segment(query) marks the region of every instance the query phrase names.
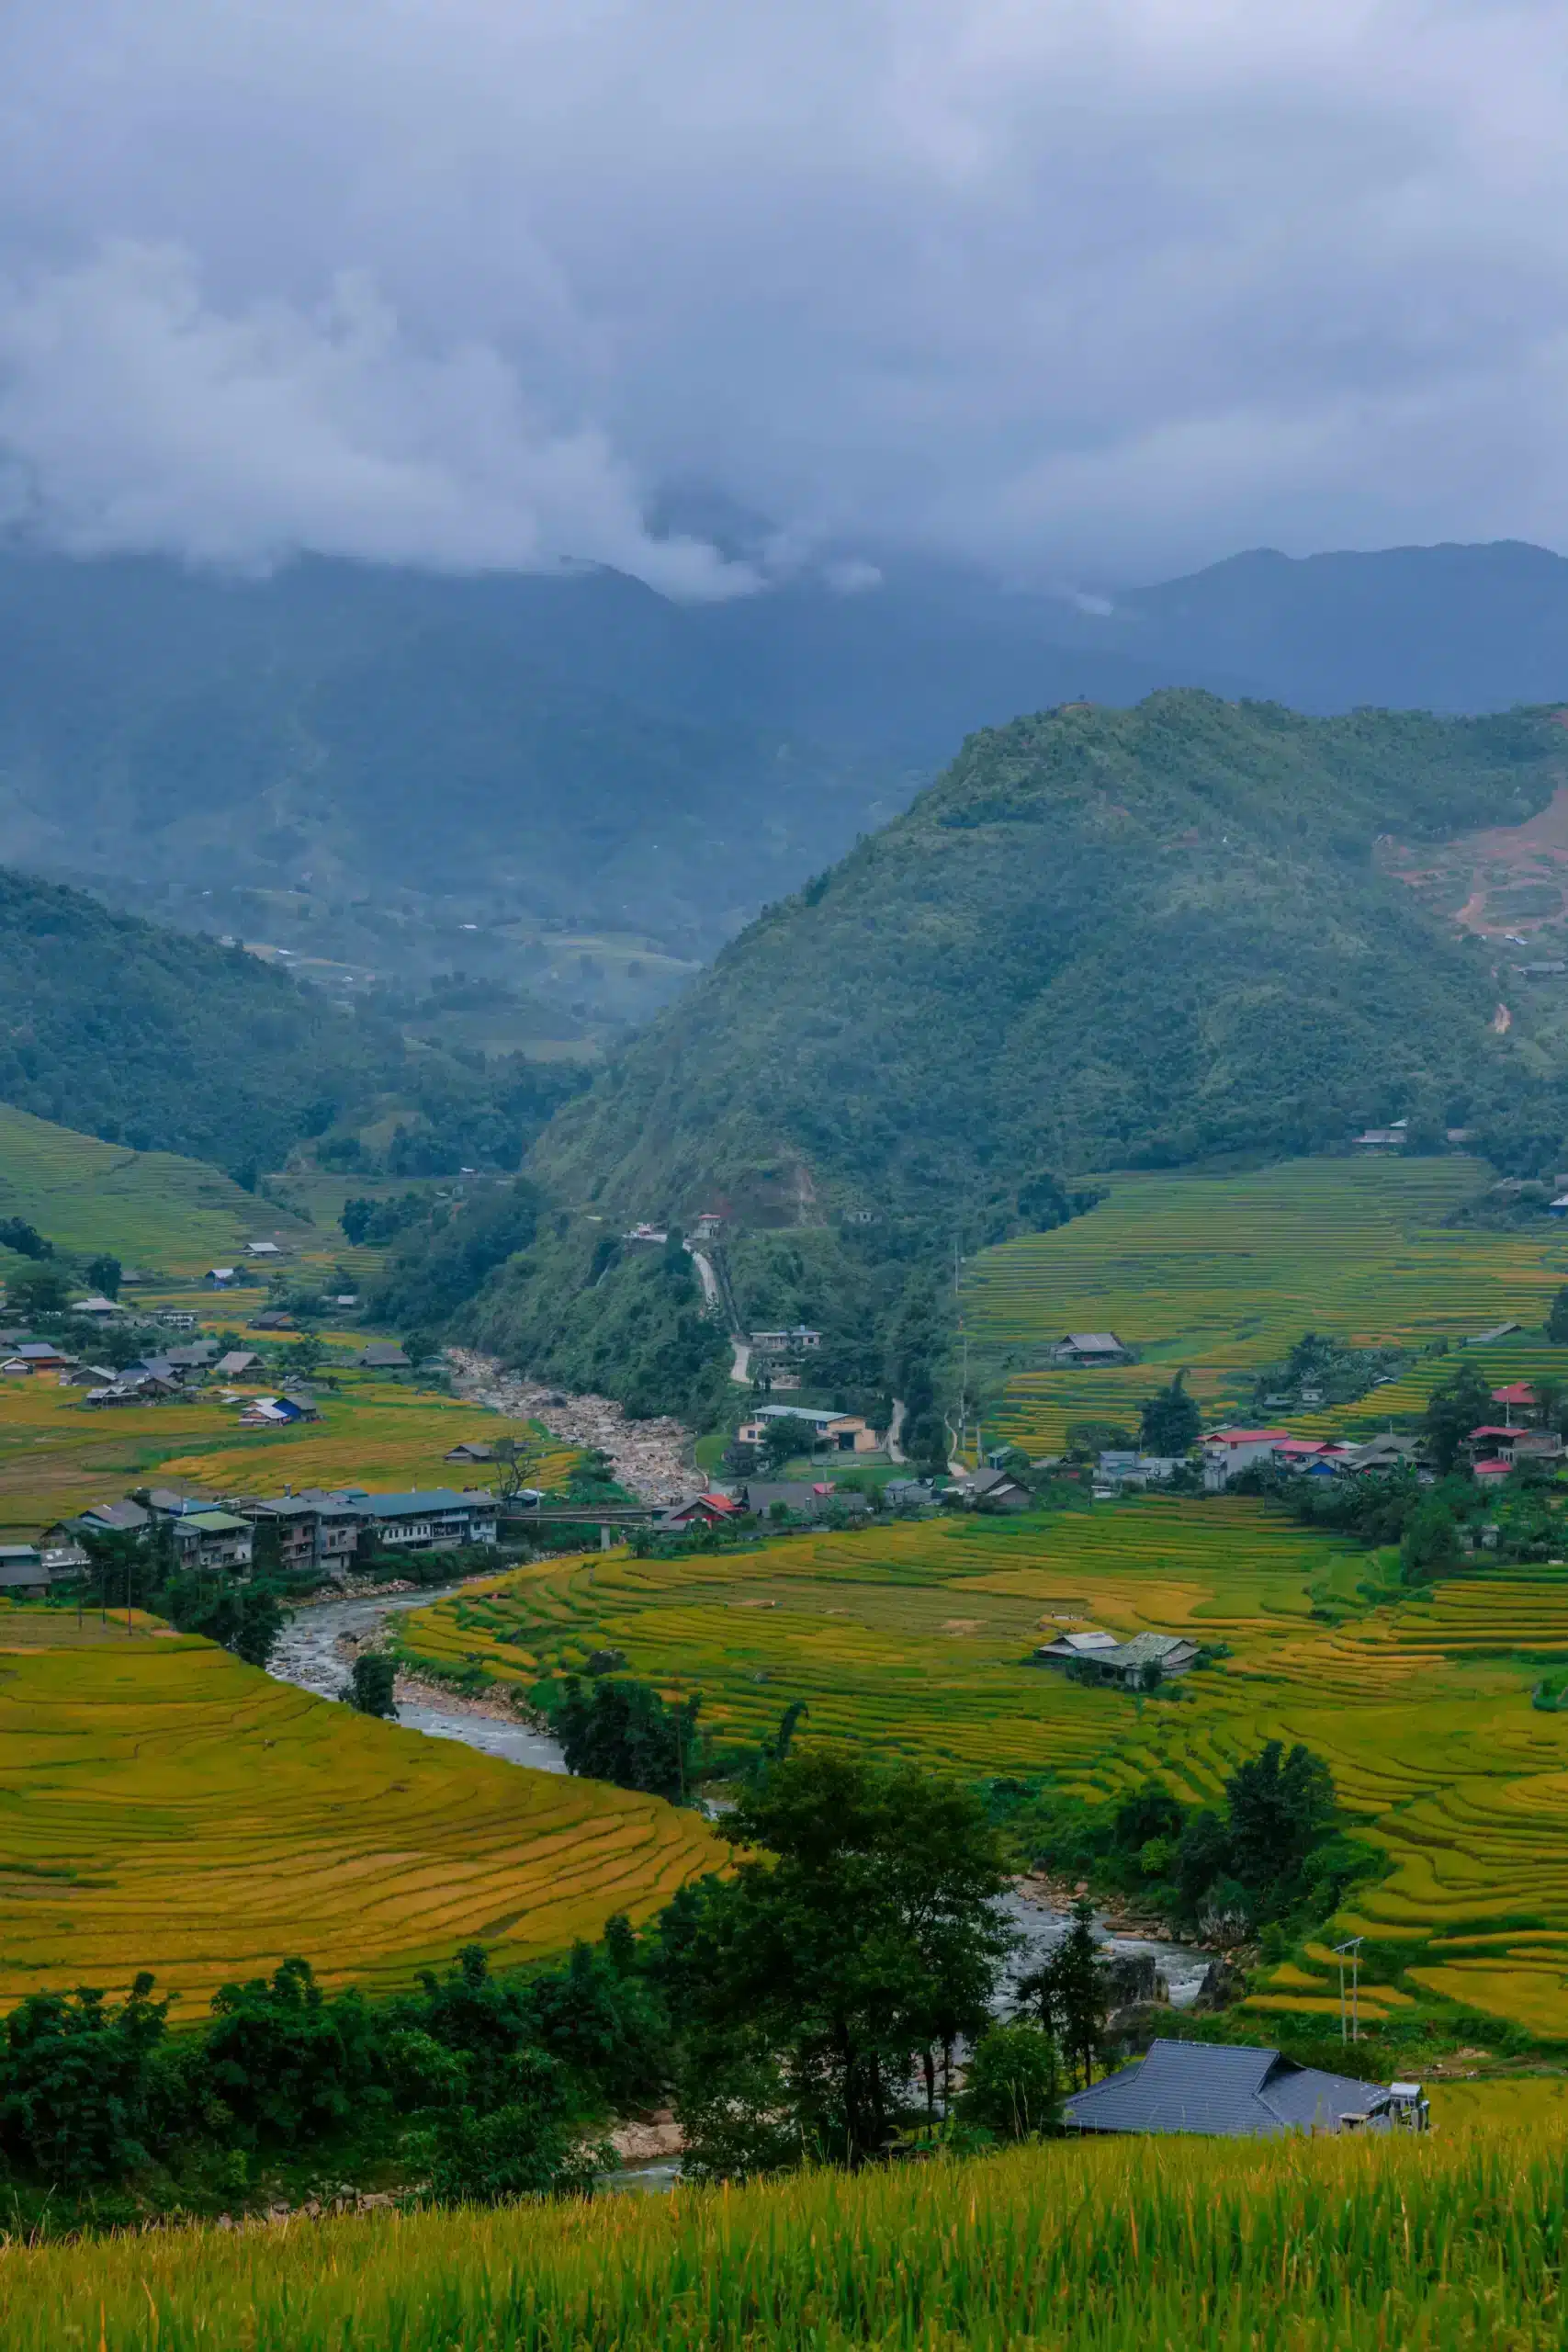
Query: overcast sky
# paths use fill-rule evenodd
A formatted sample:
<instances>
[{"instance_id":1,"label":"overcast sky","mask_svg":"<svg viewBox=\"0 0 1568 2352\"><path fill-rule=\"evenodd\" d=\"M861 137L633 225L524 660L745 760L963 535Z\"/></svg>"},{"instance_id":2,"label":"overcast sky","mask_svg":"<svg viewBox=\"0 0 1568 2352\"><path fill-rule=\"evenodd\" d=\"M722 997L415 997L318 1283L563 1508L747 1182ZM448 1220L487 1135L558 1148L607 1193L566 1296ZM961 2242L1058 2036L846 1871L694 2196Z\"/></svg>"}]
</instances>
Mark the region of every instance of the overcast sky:
<instances>
[{"instance_id":1,"label":"overcast sky","mask_svg":"<svg viewBox=\"0 0 1568 2352\"><path fill-rule=\"evenodd\" d=\"M8 0L0 21L0 507L70 548L158 548L226 563L263 563L299 548L446 566L540 566L566 555L614 562L682 595L744 592L759 570L649 526L661 486L707 483L781 527L762 569L855 559L903 545L975 559L1010 574L1083 587L1162 576L1250 545L1313 548L1514 535L1568 548L1568 0L1521 6L1316 0Z\"/></svg>"}]
</instances>

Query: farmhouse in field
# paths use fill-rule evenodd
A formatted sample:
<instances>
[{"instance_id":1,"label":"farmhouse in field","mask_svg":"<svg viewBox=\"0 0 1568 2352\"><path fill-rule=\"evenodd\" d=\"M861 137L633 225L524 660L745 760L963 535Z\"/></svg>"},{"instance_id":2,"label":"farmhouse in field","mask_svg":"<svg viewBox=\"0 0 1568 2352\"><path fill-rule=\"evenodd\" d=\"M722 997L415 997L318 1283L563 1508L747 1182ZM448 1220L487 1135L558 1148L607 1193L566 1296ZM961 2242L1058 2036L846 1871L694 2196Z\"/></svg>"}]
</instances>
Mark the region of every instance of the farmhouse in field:
<instances>
[{"instance_id":1,"label":"farmhouse in field","mask_svg":"<svg viewBox=\"0 0 1568 2352\"><path fill-rule=\"evenodd\" d=\"M1200 1645L1186 1637L1145 1631L1124 1642L1092 1627L1081 1633L1061 1634L1034 1652L1031 1663L1063 1669L1075 1666L1079 1671L1079 1679L1095 1679L1135 1690L1148 1687L1152 1682L1185 1675L1198 1659Z\"/></svg>"},{"instance_id":2,"label":"farmhouse in field","mask_svg":"<svg viewBox=\"0 0 1568 2352\"><path fill-rule=\"evenodd\" d=\"M740 1501L728 1495L711 1490L664 1508L657 1513L652 1523L657 1531L682 1532L699 1526L716 1526L739 1519L743 1513L744 1507Z\"/></svg>"},{"instance_id":3,"label":"farmhouse in field","mask_svg":"<svg viewBox=\"0 0 1568 2352\"><path fill-rule=\"evenodd\" d=\"M1400 2082L1382 2086L1303 2065L1272 2049L1177 2041L1156 2039L1145 2056L1065 2101L1062 2117L1068 2130L1085 2133L1146 2133L1248 2137L1332 2134L1356 2130L1427 2130L1430 2113L1419 2084Z\"/></svg>"},{"instance_id":4,"label":"farmhouse in field","mask_svg":"<svg viewBox=\"0 0 1568 2352\"><path fill-rule=\"evenodd\" d=\"M860 1453L876 1452L880 1442L878 1435L862 1417L812 1408L772 1405L760 1408L738 1429L739 1442L760 1445L765 1442L770 1422L784 1419L807 1423L813 1432L813 1450Z\"/></svg>"},{"instance_id":5,"label":"farmhouse in field","mask_svg":"<svg viewBox=\"0 0 1568 2352\"><path fill-rule=\"evenodd\" d=\"M1030 1489L1011 1473L998 1467L982 1467L954 1480L953 1489L960 1500L974 1508L989 1512L1013 1512L1030 1509L1033 1500Z\"/></svg>"},{"instance_id":6,"label":"farmhouse in field","mask_svg":"<svg viewBox=\"0 0 1568 2352\"><path fill-rule=\"evenodd\" d=\"M387 1371L401 1371L411 1369L410 1361L400 1343L373 1341L367 1345L355 1361L361 1368Z\"/></svg>"},{"instance_id":7,"label":"farmhouse in field","mask_svg":"<svg viewBox=\"0 0 1568 2352\"><path fill-rule=\"evenodd\" d=\"M461 1443L447 1452L444 1458L449 1463L473 1464L491 1463L495 1457L493 1444L478 1441L468 1441Z\"/></svg>"},{"instance_id":8,"label":"farmhouse in field","mask_svg":"<svg viewBox=\"0 0 1568 2352\"><path fill-rule=\"evenodd\" d=\"M1055 1343L1050 1351L1052 1363L1089 1368L1132 1363L1132 1351L1113 1332L1068 1332Z\"/></svg>"}]
</instances>

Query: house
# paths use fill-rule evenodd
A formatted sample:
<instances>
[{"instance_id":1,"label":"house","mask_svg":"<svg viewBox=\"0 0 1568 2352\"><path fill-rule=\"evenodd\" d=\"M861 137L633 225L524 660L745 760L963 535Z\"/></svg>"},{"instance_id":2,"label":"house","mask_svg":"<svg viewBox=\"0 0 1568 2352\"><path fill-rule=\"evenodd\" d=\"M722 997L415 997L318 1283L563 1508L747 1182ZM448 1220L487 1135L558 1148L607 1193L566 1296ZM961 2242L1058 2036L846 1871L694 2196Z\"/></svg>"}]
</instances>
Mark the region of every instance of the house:
<instances>
[{"instance_id":1,"label":"house","mask_svg":"<svg viewBox=\"0 0 1568 2352\"><path fill-rule=\"evenodd\" d=\"M361 1527L366 1521L362 1498L351 1499L344 1494L327 1490L307 1489L254 1505L252 1516L258 1524L264 1518L276 1526L282 1566L290 1570L322 1568L342 1571L354 1560Z\"/></svg>"},{"instance_id":2,"label":"house","mask_svg":"<svg viewBox=\"0 0 1568 2352\"><path fill-rule=\"evenodd\" d=\"M769 1422L781 1419L804 1422L812 1429L814 1450L867 1453L878 1450L879 1436L862 1417L792 1406L763 1406L738 1429L738 1439L741 1443L761 1444L765 1442Z\"/></svg>"},{"instance_id":3,"label":"house","mask_svg":"<svg viewBox=\"0 0 1568 2352\"><path fill-rule=\"evenodd\" d=\"M254 1258L275 1260L281 1259L286 1253L276 1241L249 1241L246 1246L248 1255Z\"/></svg>"},{"instance_id":4,"label":"house","mask_svg":"<svg viewBox=\"0 0 1568 2352\"><path fill-rule=\"evenodd\" d=\"M1417 1437L1397 1435L1391 1432L1350 1447L1337 1446L1325 1449L1325 1460L1335 1460L1348 1472L1358 1475L1388 1475L1401 1469L1418 1469L1426 1465L1427 1455L1424 1441Z\"/></svg>"},{"instance_id":5,"label":"house","mask_svg":"<svg viewBox=\"0 0 1568 2352\"><path fill-rule=\"evenodd\" d=\"M1177 2041L1159 2039L1144 2057L1065 2101L1062 2119L1069 2131L1252 2137L1330 2133L1349 2130L1427 2129L1430 2111L1418 2084L1400 2083L1381 2086L1299 2064L1268 2048Z\"/></svg>"},{"instance_id":6,"label":"house","mask_svg":"<svg viewBox=\"0 0 1568 2352\"><path fill-rule=\"evenodd\" d=\"M243 1350L230 1350L218 1359L211 1368L217 1376L227 1381L241 1378L262 1369L263 1360L256 1351Z\"/></svg>"},{"instance_id":7,"label":"house","mask_svg":"<svg viewBox=\"0 0 1568 2352\"><path fill-rule=\"evenodd\" d=\"M70 1311L73 1314L88 1317L102 1325L121 1317L126 1310L115 1301L98 1295L70 1302Z\"/></svg>"},{"instance_id":8,"label":"house","mask_svg":"<svg viewBox=\"0 0 1568 2352\"><path fill-rule=\"evenodd\" d=\"M1247 1468L1272 1463L1277 1447L1289 1442L1289 1432L1281 1428L1256 1429L1226 1429L1213 1431L1202 1439L1204 1487L1210 1491L1222 1491L1231 1476Z\"/></svg>"},{"instance_id":9,"label":"house","mask_svg":"<svg viewBox=\"0 0 1568 2352\"><path fill-rule=\"evenodd\" d=\"M1064 1669L1069 1665L1097 1658L1119 1648L1121 1638L1111 1632L1091 1627L1078 1632L1063 1632L1033 1652L1030 1662L1035 1665Z\"/></svg>"},{"instance_id":10,"label":"house","mask_svg":"<svg viewBox=\"0 0 1568 2352\"><path fill-rule=\"evenodd\" d=\"M1357 1148L1371 1150L1394 1148L1404 1146L1407 1140L1406 1122L1397 1122L1392 1126L1380 1128L1371 1127L1355 1136L1353 1140Z\"/></svg>"},{"instance_id":11,"label":"house","mask_svg":"<svg viewBox=\"0 0 1568 2352\"><path fill-rule=\"evenodd\" d=\"M450 1463L468 1464L491 1463L494 1459L493 1444L474 1441L462 1442L446 1453L444 1458Z\"/></svg>"},{"instance_id":12,"label":"house","mask_svg":"<svg viewBox=\"0 0 1568 2352\"><path fill-rule=\"evenodd\" d=\"M624 1243L630 1246L665 1247L669 1238L667 1229L659 1228L647 1222L639 1222L622 1237Z\"/></svg>"},{"instance_id":13,"label":"house","mask_svg":"<svg viewBox=\"0 0 1568 2352\"><path fill-rule=\"evenodd\" d=\"M181 1568L249 1569L253 1554L253 1530L248 1521L219 1508L189 1508L167 1520Z\"/></svg>"},{"instance_id":14,"label":"house","mask_svg":"<svg viewBox=\"0 0 1568 2352\"><path fill-rule=\"evenodd\" d=\"M291 1331L297 1329L296 1319L283 1309L266 1309L249 1317L249 1329L260 1331Z\"/></svg>"},{"instance_id":15,"label":"house","mask_svg":"<svg viewBox=\"0 0 1568 2352\"><path fill-rule=\"evenodd\" d=\"M299 1387L284 1388L276 1402L289 1410L292 1419L308 1422L320 1421L320 1409L315 1396L311 1391Z\"/></svg>"},{"instance_id":16,"label":"house","mask_svg":"<svg viewBox=\"0 0 1568 2352\"><path fill-rule=\"evenodd\" d=\"M1506 1459L1493 1456L1474 1461L1472 1465L1472 1475L1479 1484L1491 1485L1499 1483L1511 1474L1513 1464Z\"/></svg>"},{"instance_id":17,"label":"house","mask_svg":"<svg viewBox=\"0 0 1568 2352\"><path fill-rule=\"evenodd\" d=\"M886 1508L895 1510L923 1510L935 1507L935 1493L930 1482L911 1477L888 1480L882 1488L882 1501Z\"/></svg>"},{"instance_id":18,"label":"house","mask_svg":"<svg viewBox=\"0 0 1568 2352\"><path fill-rule=\"evenodd\" d=\"M154 1319L164 1328L177 1331L193 1331L197 1328L198 1318L193 1311L174 1309L164 1309L158 1312Z\"/></svg>"},{"instance_id":19,"label":"house","mask_svg":"<svg viewBox=\"0 0 1568 2352\"><path fill-rule=\"evenodd\" d=\"M1558 1217L1568 1216L1568 1193L1563 1193L1553 1198L1549 1204L1549 1214Z\"/></svg>"},{"instance_id":20,"label":"house","mask_svg":"<svg viewBox=\"0 0 1568 2352\"><path fill-rule=\"evenodd\" d=\"M245 1402L238 1425L243 1429L261 1429L288 1426L296 1417L284 1409L277 1399L268 1396L255 1396Z\"/></svg>"},{"instance_id":21,"label":"house","mask_svg":"<svg viewBox=\"0 0 1568 2352\"><path fill-rule=\"evenodd\" d=\"M800 1324L791 1329L753 1331L750 1336L750 1343L754 1351L764 1354L784 1354L818 1350L821 1344L821 1332Z\"/></svg>"},{"instance_id":22,"label":"house","mask_svg":"<svg viewBox=\"0 0 1568 2352\"><path fill-rule=\"evenodd\" d=\"M1093 1367L1132 1363L1132 1352L1113 1332L1076 1332L1064 1335L1051 1347L1051 1361L1056 1364Z\"/></svg>"},{"instance_id":23,"label":"house","mask_svg":"<svg viewBox=\"0 0 1568 2352\"><path fill-rule=\"evenodd\" d=\"M8 1599L33 1599L46 1596L52 1581L50 1568L45 1565L39 1545L0 1545L0 1593Z\"/></svg>"},{"instance_id":24,"label":"house","mask_svg":"<svg viewBox=\"0 0 1568 2352\"><path fill-rule=\"evenodd\" d=\"M185 1374L211 1368L220 1352L219 1341L207 1338L185 1346L168 1348L164 1351L167 1362Z\"/></svg>"},{"instance_id":25,"label":"house","mask_svg":"<svg viewBox=\"0 0 1568 2352\"><path fill-rule=\"evenodd\" d=\"M183 1376L182 1369L167 1356L156 1355L143 1358L127 1367L121 1376L134 1381L142 1385L152 1385L167 1393L173 1393L181 1386Z\"/></svg>"},{"instance_id":26,"label":"house","mask_svg":"<svg viewBox=\"0 0 1568 2352\"><path fill-rule=\"evenodd\" d=\"M1529 979L1540 979L1561 977L1568 973L1568 961L1558 959L1544 959L1514 966L1515 970Z\"/></svg>"},{"instance_id":27,"label":"house","mask_svg":"<svg viewBox=\"0 0 1568 2352\"><path fill-rule=\"evenodd\" d=\"M146 1509L128 1498L122 1500L92 1507L63 1524L73 1531L81 1530L96 1533L140 1532L151 1524L152 1515Z\"/></svg>"},{"instance_id":28,"label":"house","mask_svg":"<svg viewBox=\"0 0 1568 2352\"><path fill-rule=\"evenodd\" d=\"M235 1279L237 1270L233 1266L215 1267L208 1269L203 1279L209 1287L222 1288L231 1285Z\"/></svg>"},{"instance_id":29,"label":"house","mask_svg":"<svg viewBox=\"0 0 1568 2352\"><path fill-rule=\"evenodd\" d=\"M960 1499L976 1508L990 1512L1010 1512L1024 1510L1032 1508L1033 1498L1028 1487L1010 1472L996 1468L983 1468L968 1474L954 1482Z\"/></svg>"},{"instance_id":30,"label":"house","mask_svg":"<svg viewBox=\"0 0 1568 2352\"><path fill-rule=\"evenodd\" d=\"M700 1525L713 1526L727 1523L743 1516L743 1506L739 1499L716 1492L705 1492L660 1510L652 1521L655 1530L676 1532Z\"/></svg>"},{"instance_id":31,"label":"house","mask_svg":"<svg viewBox=\"0 0 1568 2352\"><path fill-rule=\"evenodd\" d=\"M27 1374L57 1373L70 1367L76 1360L50 1341L27 1341L16 1346L3 1368L9 1373L15 1367Z\"/></svg>"},{"instance_id":32,"label":"house","mask_svg":"<svg viewBox=\"0 0 1568 2352\"><path fill-rule=\"evenodd\" d=\"M742 1509L759 1517L767 1518L778 1513L816 1520L836 1510L863 1514L871 1510L867 1498L852 1488L838 1490L832 1482L747 1480L739 1490Z\"/></svg>"},{"instance_id":33,"label":"house","mask_svg":"<svg viewBox=\"0 0 1568 2352\"><path fill-rule=\"evenodd\" d=\"M50 1570L52 1580L57 1582L84 1573L90 1565L88 1555L72 1526L63 1521L54 1523L39 1536L39 1544L43 1565Z\"/></svg>"},{"instance_id":34,"label":"house","mask_svg":"<svg viewBox=\"0 0 1568 2352\"><path fill-rule=\"evenodd\" d=\"M1461 1345L1472 1346L1490 1344L1521 1333L1523 1328L1517 1321L1507 1321L1483 1330L1463 1340Z\"/></svg>"},{"instance_id":35,"label":"house","mask_svg":"<svg viewBox=\"0 0 1568 2352\"><path fill-rule=\"evenodd\" d=\"M410 1361L400 1344L394 1342L370 1342L355 1360L360 1368L388 1371L411 1370Z\"/></svg>"},{"instance_id":36,"label":"house","mask_svg":"<svg viewBox=\"0 0 1568 2352\"><path fill-rule=\"evenodd\" d=\"M1505 1406L1506 1419L1511 1420L1514 1411L1528 1412L1536 1408L1537 1401L1534 1387L1529 1382L1517 1382L1501 1387L1491 1392L1492 1402Z\"/></svg>"},{"instance_id":37,"label":"house","mask_svg":"<svg viewBox=\"0 0 1568 2352\"><path fill-rule=\"evenodd\" d=\"M1125 1449L1108 1449L1098 1455L1097 1468L1099 1478L1113 1487L1140 1487L1167 1481L1186 1466L1182 1457L1157 1457Z\"/></svg>"},{"instance_id":38,"label":"house","mask_svg":"<svg viewBox=\"0 0 1568 2352\"><path fill-rule=\"evenodd\" d=\"M1145 1631L1111 1650L1100 1652L1091 1661L1103 1679L1120 1681L1125 1688L1135 1689L1145 1686L1150 1668L1157 1667L1161 1679L1176 1678L1189 1671L1199 1655L1200 1645L1186 1637Z\"/></svg>"},{"instance_id":39,"label":"house","mask_svg":"<svg viewBox=\"0 0 1568 2352\"><path fill-rule=\"evenodd\" d=\"M96 1409L115 1407L129 1407L148 1401L142 1393L141 1383L110 1377L89 1388L82 1399L83 1407Z\"/></svg>"},{"instance_id":40,"label":"house","mask_svg":"<svg viewBox=\"0 0 1568 2352\"><path fill-rule=\"evenodd\" d=\"M345 1499L360 1506L363 1522L374 1529L383 1545L423 1550L446 1549L471 1544L493 1544L497 1541L498 1511L494 1498L486 1492L457 1492L438 1489L379 1495L362 1494L357 1490L345 1490Z\"/></svg>"},{"instance_id":41,"label":"house","mask_svg":"<svg viewBox=\"0 0 1568 2352\"><path fill-rule=\"evenodd\" d=\"M693 1238L699 1242L711 1242L718 1238L724 1221L723 1213L714 1210L705 1210L697 1214L693 1226Z\"/></svg>"}]
</instances>

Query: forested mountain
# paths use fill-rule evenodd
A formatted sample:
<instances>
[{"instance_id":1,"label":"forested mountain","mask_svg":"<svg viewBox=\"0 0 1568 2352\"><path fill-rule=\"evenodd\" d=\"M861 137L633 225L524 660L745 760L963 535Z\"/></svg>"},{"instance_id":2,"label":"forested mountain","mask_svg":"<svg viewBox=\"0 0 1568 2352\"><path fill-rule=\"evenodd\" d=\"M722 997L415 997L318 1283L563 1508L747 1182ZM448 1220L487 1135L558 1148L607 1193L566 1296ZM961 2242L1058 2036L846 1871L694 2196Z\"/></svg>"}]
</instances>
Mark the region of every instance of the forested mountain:
<instances>
[{"instance_id":1,"label":"forested mountain","mask_svg":"<svg viewBox=\"0 0 1568 2352\"><path fill-rule=\"evenodd\" d=\"M1462 1117L1514 1054L1490 1025L1498 993L1486 948L1460 937L1373 862L1379 835L1438 836L1470 825L1517 822L1546 802L1564 767L1562 731L1544 713L1456 721L1365 712L1333 720L1172 691L1125 712L1070 707L979 733L908 812L732 942L709 974L551 1125L536 1153L538 1172L564 1198L678 1216L719 1192L766 1221L815 1223L846 1211L943 1215L1025 1183L1032 1173L1178 1161L1219 1149L1310 1149L1370 1119L1406 1115L1432 1128Z\"/></svg>"},{"instance_id":2,"label":"forested mountain","mask_svg":"<svg viewBox=\"0 0 1568 2352\"><path fill-rule=\"evenodd\" d=\"M372 1015L350 1016L246 952L109 912L90 896L0 869L0 1101L132 1148L178 1151L239 1171L280 1167L293 1142L378 1110L405 1112L407 1172L441 1172L483 1159L514 1167L524 1146L575 1081L558 1069L511 1061L478 1072L435 1051L411 1053L396 1028Z\"/></svg>"},{"instance_id":3,"label":"forested mountain","mask_svg":"<svg viewBox=\"0 0 1568 2352\"><path fill-rule=\"evenodd\" d=\"M880 584L845 594L815 575L721 605L681 606L614 572L454 578L310 560L259 579L195 573L157 559L81 561L12 549L0 555L0 859L103 888L165 920L267 939L274 910L236 909L227 890L305 888L319 948L397 976L413 934L394 925L370 944L354 905L392 905L427 922L423 967L502 968L499 928L514 919L646 936L684 957L705 956L754 914L899 811L969 731L1073 697L1123 707L1171 684L1279 697L1317 711L1371 702L1464 711L1568 695L1568 563L1538 548L1503 545L1291 560L1256 553L1164 586L1085 597L1011 592L955 567L889 556Z\"/></svg>"}]
</instances>

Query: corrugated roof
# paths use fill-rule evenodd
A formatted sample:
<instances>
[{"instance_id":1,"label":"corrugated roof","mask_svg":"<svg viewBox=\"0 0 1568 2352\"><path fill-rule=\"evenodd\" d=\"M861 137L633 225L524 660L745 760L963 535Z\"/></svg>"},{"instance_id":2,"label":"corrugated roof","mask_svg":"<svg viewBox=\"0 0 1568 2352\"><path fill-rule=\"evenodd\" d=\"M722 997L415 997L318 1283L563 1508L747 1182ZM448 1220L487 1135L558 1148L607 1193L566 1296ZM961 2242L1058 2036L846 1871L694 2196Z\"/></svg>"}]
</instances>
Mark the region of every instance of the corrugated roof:
<instances>
[{"instance_id":1,"label":"corrugated roof","mask_svg":"<svg viewBox=\"0 0 1568 2352\"><path fill-rule=\"evenodd\" d=\"M1297 2064L1274 2050L1156 2040L1145 2057L1065 2102L1064 2118L1071 2127L1087 2131L1205 2134L1229 2136L1277 2136L1292 2130L1337 2130L1344 2113L1363 2113L1384 2103L1382 2087Z\"/></svg>"}]
</instances>

